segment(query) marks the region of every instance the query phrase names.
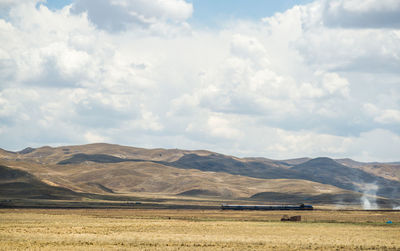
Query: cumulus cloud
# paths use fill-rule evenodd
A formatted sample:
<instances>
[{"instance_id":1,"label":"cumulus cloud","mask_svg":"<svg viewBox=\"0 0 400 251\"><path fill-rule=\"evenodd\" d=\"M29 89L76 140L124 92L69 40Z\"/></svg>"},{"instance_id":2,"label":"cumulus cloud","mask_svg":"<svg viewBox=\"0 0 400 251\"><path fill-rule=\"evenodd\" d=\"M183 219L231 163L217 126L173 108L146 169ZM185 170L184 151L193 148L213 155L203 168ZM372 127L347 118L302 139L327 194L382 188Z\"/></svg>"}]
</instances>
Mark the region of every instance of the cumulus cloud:
<instances>
[{"instance_id":1,"label":"cumulus cloud","mask_svg":"<svg viewBox=\"0 0 400 251\"><path fill-rule=\"evenodd\" d=\"M26 4L34 4L45 1L43 0L0 0L0 14L7 14L8 11L10 11L10 8L17 5Z\"/></svg>"},{"instance_id":2,"label":"cumulus cloud","mask_svg":"<svg viewBox=\"0 0 400 251\"><path fill-rule=\"evenodd\" d=\"M297 8L299 20L303 20L300 30L302 35L295 40L295 45L304 58L310 64L315 64L316 67L323 68L330 71L357 72L394 73L400 66L400 50L397 45L400 40L399 27L387 28L377 27L376 29L366 26L360 29L350 26L343 27L339 26L330 26L325 19L329 17L330 13L326 13L329 6L335 4L340 6L352 1L317 1L305 7ZM400 10L393 6L396 16L399 17ZM370 1L377 5L383 1ZM346 18L341 16L337 18L341 20L346 20ZM365 18L369 20L371 18L365 13ZM365 24L368 22L360 21L361 23ZM374 24L380 23L373 20ZM288 12L283 15L290 15Z\"/></svg>"},{"instance_id":3,"label":"cumulus cloud","mask_svg":"<svg viewBox=\"0 0 400 251\"><path fill-rule=\"evenodd\" d=\"M400 124L400 110L392 109L380 109L375 105L370 103L366 103L363 107L365 112L370 116L372 117L374 121L383 124L392 124L396 125Z\"/></svg>"},{"instance_id":4,"label":"cumulus cloud","mask_svg":"<svg viewBox=\"0 0 400 251\"><path fill-rule=\"evenodd\" d=\"M87 13L89 19L99 28L116 32L125 30L129 28L156 29L163 28L166 24L171 23L176 24L183 23L192 15L193 9L192 5L182 0L158 0L154 1L138 0L100 0L96 1L86 0L76 0L72 7L72 13Z\"/></svg>"},{"instance_id":5,"label":"cumulus cloud","mask_svg":"<svg viewBox=\"0 0 400 251\"><path fill-rule=\"evenodd\" d=\"M106 141L110 139L108 139L103 136L97 134L90 131L89 131L84 134L84 136L85 140L89 143L93 143L106 142Z\"/></svg>"},{"instance_id":6,"label":"cumulus cloud","mask_svg":"<svg viewBox=\"0 0 400 251\"><path fill-rule=\"evenodd\" d=\"M324 9L323 18L325 25L333 27L356 28L400 28L400 2L396 0L338 0L328 1L324 0Z\"/></svg>"},{"instance_id":7,"label":"cumulus cloud","mask_svg":"<svg viewBox=\"0 0 400 251\"><path fill-rule=\"evenodd\" d=\"M60 10L50 10L40 1L22 1L12 3L3 0L3 6L7 6L7 17L0 20L0 147L13 150L30 146L73 144L101 141L148 147L187 148L202 148L242 156L261 156L273 158L286 158L304 156L354 157L359 160L395 160L399 156L400 92L399 88L400 34L396 26L376 22L377 27L326 23L330 15L340 15L345 12L357 12L367 16L375 11L388 12L397 8L393 1L369 1L362 9L355 7L358 1L316 1L307 5L299 6L259 21L234 21L220 29L203 30L186 24L194 9L191 4L182 0L146 1L105 0L95 1L78 0Z\"/></svg>"}]
</instances>

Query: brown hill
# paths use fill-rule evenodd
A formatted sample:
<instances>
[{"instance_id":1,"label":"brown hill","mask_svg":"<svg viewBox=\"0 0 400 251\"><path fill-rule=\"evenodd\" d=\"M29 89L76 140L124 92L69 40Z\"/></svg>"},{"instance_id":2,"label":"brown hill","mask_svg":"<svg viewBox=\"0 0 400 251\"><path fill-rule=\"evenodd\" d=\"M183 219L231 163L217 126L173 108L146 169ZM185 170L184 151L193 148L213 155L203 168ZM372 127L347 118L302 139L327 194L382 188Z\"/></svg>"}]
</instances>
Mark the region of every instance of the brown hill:
<instances>
[{"instance_id":1,"label":"brown hill","mask_svg":"<svg viewBox=\"0 0 400 251\"><path fill-rule=\"evenodd\" d=\"M0 157L7 158L15 158L23 160L32 160L47 164L55 164L76 154L102 154L124 159L135 159L159 161L173 161L177 160L186 154L192 153L203 156L213 153L208 151L200 150L191 151L187 150L171 149L147 149L123 146L114 144L96 143L94 144L72 146L52 147L46 146L34 149L35 148L27 148L19 152L11 152L3 150L0 153Z\"/></svg>"},{"instance_id":2,"label":"brown hill","mask_svg":"<svg viewBox=\"0 0 400 251\"><path fill-rule=\"evenodd\" d=\"M58 200L73 199L79 199L82 197L77 193L72 191L66 188L54 186L52 186L41 181L31 174L27 172L20 170L14 169L1 165L0 166L0 198L15 199L15 198L34 199L54 199Z\"/></svg>"},{"instance_id":3,"label":"brown hill","mask_svg":"<svg viewBox=\"0 0 400 251\"><path fill-rule=\"evenodd\" d=\"M75 146L28 148L18 152L0 151L0 164L4 165L30 173L43 183L52 186L65 188L80 193L94 193L110 195L125 194L149 193L159 196L163 195L187 197L207 197L272 201L309 201L313 203L336 203L341 197L358 204L362 196L360 188L360 183L379 183L379 191L373 191L384 197L396 198L396 192L400 183L360 169L356 167L346 166L327 158L320 158L312 160L307 158L279 161L262 158L247 158L243 159L200 150L195 151L172 149L146 149L106 144L88 144L90 145Z\"/></svg>"},{"instance_id":4,"label":"brown hill","mask_svg":"<svg viewBox=\"0 0 400 251\"><path fill-rule=\"evenodd\" d=\"M349 159L340 159L336 161L346 166L359 169L369 173L389 180L400 181L400 163L396 162L392 163L376 163L378 162L371 163L367 163L359 162Z\"/></svg>"},{"instance_id":5,"label":"brown hill","mask_svg":"<svg viewBox=\"0 0 400 251\"><path fill-rule=\"evenodd\" d=\"M208 172L192 169L187 170L173 167L151 162L132 162L106 163L86 162L83 164L75 164L48 166L20 161L18 163L20 169L28 170L46 182L50 182L58 186L66 187L78 192L101 193L112 193L125 194L142 192L175 195L173 194L189 195L191 190L203 190L223 198L247 198L259 192L274 191L280 191L284 193L290 193L295 192L299 194L343 193L349 192L339 188L310 181L290 179L261 179L235 175L221 172ZM209 195L200 193L197 195Z\"/></svg>"}]
</instances>

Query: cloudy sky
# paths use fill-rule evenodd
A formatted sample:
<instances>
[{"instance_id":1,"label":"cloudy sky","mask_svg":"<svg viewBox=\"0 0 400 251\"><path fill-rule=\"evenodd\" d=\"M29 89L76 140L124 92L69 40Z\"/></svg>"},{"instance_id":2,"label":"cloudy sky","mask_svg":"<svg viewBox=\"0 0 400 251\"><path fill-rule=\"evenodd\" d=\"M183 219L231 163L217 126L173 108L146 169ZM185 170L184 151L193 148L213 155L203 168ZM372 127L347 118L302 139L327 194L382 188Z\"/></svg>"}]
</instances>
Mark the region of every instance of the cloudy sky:
<instances>
[{"instance_id":1,"label":"cloudy sky","mask_svg":"<svg viewBox=\"0 0 400 251\"><path fill-rule=\"evenodd\" d=\"M53 146L104 142L151 148L205 149L238 156L259 156L278 159L325 156L338 158L347 157L362 161L400 161L400 0L287 0L281 1L251 0L67 0L0 0L0 147L9 150L20 150L26 147Z\"/></svg>"}]
</instances>

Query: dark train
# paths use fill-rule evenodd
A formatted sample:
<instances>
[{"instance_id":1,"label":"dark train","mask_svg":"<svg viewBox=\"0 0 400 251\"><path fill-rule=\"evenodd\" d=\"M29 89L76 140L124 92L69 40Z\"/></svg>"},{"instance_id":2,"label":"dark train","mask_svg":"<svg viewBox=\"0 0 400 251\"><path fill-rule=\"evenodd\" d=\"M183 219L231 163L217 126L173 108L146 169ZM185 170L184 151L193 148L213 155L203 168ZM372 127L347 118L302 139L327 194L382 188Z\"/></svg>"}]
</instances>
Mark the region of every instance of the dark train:
<instances>
[{"instance_id":1,"label":"dark train","mask_svg":"<svg viewBox=\"0 0 400 251\"><path fill-rule=\"evenodd\" d=\"M306 205L302 204L298 205L226 205L224 204L220 206L222 210L313 210L313 206L311 205Z\"/></svg>"}]
</instances>

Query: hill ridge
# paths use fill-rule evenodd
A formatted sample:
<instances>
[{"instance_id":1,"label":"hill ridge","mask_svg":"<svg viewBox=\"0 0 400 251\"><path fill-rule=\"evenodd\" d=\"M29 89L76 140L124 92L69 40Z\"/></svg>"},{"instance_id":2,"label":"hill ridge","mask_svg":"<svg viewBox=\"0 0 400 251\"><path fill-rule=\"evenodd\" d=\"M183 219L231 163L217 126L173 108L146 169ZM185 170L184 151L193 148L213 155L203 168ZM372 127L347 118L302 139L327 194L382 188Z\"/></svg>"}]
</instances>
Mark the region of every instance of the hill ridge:
<instances>
[{"instance_id":1,"label":"hill ridge","mask_svg":"<svg viewBox=\"0 0 400 251\"><path fill-rule=\"evenodd\" d=\"M264 158L240 158L204 150L188 150L156 148L152 149L137 148L105 143L97 143L84 145L50 147L46 146L13 153L0 152L0 164L9 164L20 168L35 175L39 178L70 189L74 191L116 194L131 193L163 193L180 196L235 198L265 199L268 195L282 200L281 192L288 195L301 194L300 198L312 198L323 201L338 201L342 198L353 198L358 201L364 192L392 199L399 199L400 183L396 178L392 180L375 170L393 171L393 177L400 177L396 172L396 166L382 166L373 168L361 166L344 165L329 157L303 158L288 160L275 160ZM366 190L362 187L374 183L378 188L374 190ZM333 197L334 193L347 195Z\"/></svg>"}]
</instances>

